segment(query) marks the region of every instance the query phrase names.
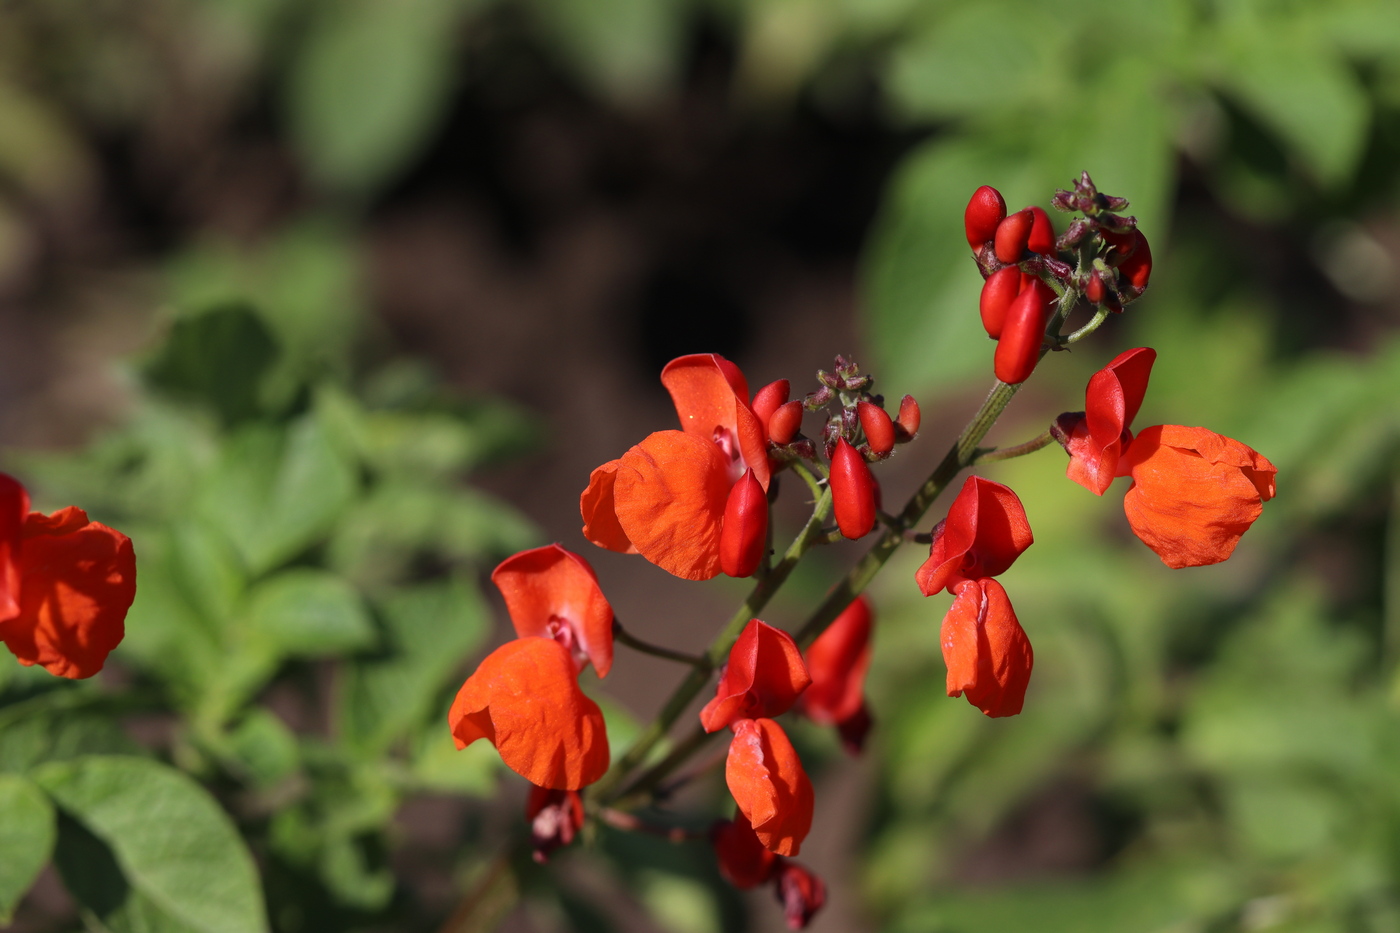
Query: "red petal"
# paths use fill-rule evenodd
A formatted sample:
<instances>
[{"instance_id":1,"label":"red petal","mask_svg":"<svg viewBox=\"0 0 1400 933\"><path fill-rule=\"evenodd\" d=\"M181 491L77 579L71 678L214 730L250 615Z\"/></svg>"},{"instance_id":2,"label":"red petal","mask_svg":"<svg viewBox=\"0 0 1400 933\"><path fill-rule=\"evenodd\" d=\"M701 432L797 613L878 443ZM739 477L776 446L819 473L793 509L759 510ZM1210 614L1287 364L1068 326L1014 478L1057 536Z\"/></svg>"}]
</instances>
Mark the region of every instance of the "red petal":
<instances>
[{"instance_id":1,"label":"red petal","mask_svg":"<svg viewBox=\"0 0 1400 933\"><path fill-rule=\"evenodd\" d=\"M592 471L589 484L580 497L580 509L584 524L582 531L585 538L597 545L619 553L636 554L637 550L619 524L615 511L614 488L620 458L604 464Z\"/></svg>"},{"instance_id":2,"label":"red petal","mask_svg":"<svg viewBox=\"0 0 1400 933\"><path fill-rule=\"evenodd\" d=\"M737 812L733 820L717 822L711 831L711 842L716 855L720 871L724 878L738 889L749 889L764 883L772 877L778 857L760 842L742 812Z\"/></svg>"},{"instance_id":3,"label":"red petal","mask_svg":"<svg viewBox=\"0 0 1400 933\"><path fill-rule=\"evenodd\" d=\"M856 717L864 706L863 687L871 656L870 639L873 623L873 614L868 600L862 595L846 608L808 648L806 658L812 682L801 698L801 706L804 713L815 722L825 725L835 725Z\"/></svg>"},{"instance_id":4,"label":"red petal","mask_svg":"<svg viewBox=\"0 0 1400 933\"><path fill-rule=\"evenodd\" d=\"M777 722L767 718L741 720L736 723L726 765L726 782L740 810L751 824L758 839L769 850L783 856L795 856L810 828L814 807L812 786L790 741Z\"/></svg>"},{"instance_id":5,"label":"red petal","mask_svg":"<svg viewBox=\"0 0 1400 933\"><path fill-rule=\"evenodd\" d=\"M598 706L578 688L574 664L566 648L551 639L530 637L508 642L487 656L459 690L449 713L448 722L458 749L484 737L496 747L506 765L534 784L551 789L576 790L601 778L610 761L604 720Z\"/></svg>"},{"instance_id":6,"label":"red petal","mask_svg":"<svg viewBox=\"0 0 1400 933\"><path fill-rule=\"evenodd\" d=\"M1086 409L1081 432L1074 432L1072 445L1066 445L1072 458L1066 476L1101 496L1115 476L1129 426L1141 406L1156 353L1151 348L1136 348L1119 355L1106 367L1093 375L1086 389Z\"/></svg>"},{"instance_id":7,"label":"red petal","mask_svg":"<svg viewBox=\"0 0 1400 933\"><path fill-rule=\"evenodd\" d=\"M23 486L9 475L0 473L0 624L18 615L20 611L20 591L22 576L21 560L23 531L26 517L29 512L29 496Z\"/></svg>"},{"instance_id":8,"label":"red petal","mask_svg":"<svg viewBox=\"0 0 1400 933\"><path fill-rule=\"evenodd\" d=\"M709 579L721 572L720 541L724 513L730 489L728 465L715 443L676 431L662 431L650 435L620 458L614 489L614 501L618 523L641 555L676 576L693 580Z\"/></svg>"},{"instance_id":9,"label":"red petal","mask_svg":"<svg viewBox=\"0 0 1400 933\"><path fill-rule=\"evenodd\" d=\"M776 716L788 710L812 681L798 647L789 634L755 619L748 624L731 649L725 671L718 684L715 698L702 709L700 718L706 732L715 732L741 719Z\"/></svg>"},{"instance_id":10,"label":"red petal","mask_svg":"<svg viewBox=\"0 0 1400 933\"><path fill-rule=\"evenodd\" d=\"M786 922L790 930L802 930L809 924L812 917L824 906L826 898L826 888L821 878L797 862L783 860L776 871L775 893L784 910Z\"/></svg>"},{"instance_id":11,"label":"red petal","mask_svg":"<svg viewBox=\"0 0 1400 933\"><path fill-rule=\"evenodd\" d=\"M519 553L505 560L493 571L491 579L502 592L517 635L552 637L551 624L568 626L570 641L581 655L593 663L600 678L608 675L613 657L613 610L598 585L594 570L583 557L554 544Z\"/></svg>"},{"instance_id":12,"label":"red petal","mask_svg":"<svg viewBox=\"0 0 1400 933\"><path fill-rule=\"evenodd\" d=\"M1033 664L1033 651L1001 585L993 579L965 580L958 586L954 602L943 620L940 637L947 670L947 692L952 698L966 693L968 701L991 717L1015 715L1021 711Z\"/></svg>"},{"instance_id":13,"label":"red petal","mask_svg":"<svg viewBox=\"0 0 1400 933\"><path fill-rule=\"evenodd\" d=\"M1025 511L1018 497L1009 487L977 476L969 476L949 510L948 516L935 530L930 556L916 573L916 580L925 597L946 588L951 590L960 580L994 576L1004 572L1033 541Z\"/></svg>"},{"instance_id":14,"label":"red petal","mask_svg":"<svg viewBox=\"0 0 1400 933\"><path fill-rule=\"evenodd\" d=\"M716 429L721 429L734 437L745 467L752 469L765 492L769 486L770 472L767 460L765 431L761 421L748 405L748 391L746 381L735 365L717 354L695 354L674 359L663 369L661 380L670 394L675 405L682 429L688 435L712 441L716 438Z\"/></svg>"}]
</instances>

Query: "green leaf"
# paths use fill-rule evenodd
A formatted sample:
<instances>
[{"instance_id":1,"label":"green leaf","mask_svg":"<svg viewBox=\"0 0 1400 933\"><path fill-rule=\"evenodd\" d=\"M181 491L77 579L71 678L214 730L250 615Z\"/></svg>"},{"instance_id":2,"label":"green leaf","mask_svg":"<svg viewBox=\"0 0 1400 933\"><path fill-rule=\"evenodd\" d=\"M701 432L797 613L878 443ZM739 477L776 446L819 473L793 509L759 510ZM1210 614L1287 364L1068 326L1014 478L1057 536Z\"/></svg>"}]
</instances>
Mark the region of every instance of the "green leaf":
<instances>
[{"instance_id":1,"label":"green leaf","mask_svg":"<svg viewBox=\"0 0 1400 933\"><path fill-rule=\"evenodd\" d=\"M453 27L461 4L455 0L402 0L393 4L351 0L322 6L306 44L295 61L287 91L293 131L313 173L328 187L361 193L381 185L417 153L439 121L451 90L453 55L457 32Z\"/></svg>"},{"instance_id":2,"label":"green leaf","mask_svg":"<svg viewBox=\"0 0 1400 933\"><path fill-rule=\"evenodd\" d=\"M261 381L278 357L278 345L259 317L244 305L229 305L178 318L172 323L170 333L156 355L145 366L146 379L152 386L178 397L191 398L211 406L227 425L242 421L258 413Z\"/></svg>"},{"instance_id":3,"label":"green leaf","mask_svg":"<svg viewBox=\"0 0 1400 933\"><path fill-rule=\"evenodd\" d=\"M268 929L262 895L253 861L232 822L208 793L184 774L152 760L137 757L94 756L41 766L31 776L67 814L108 848L129 887L186 928L204 933L255 933Z\"/></svg>"},{"instance_id":4,"label":"green leaf","mask_svg":"<svg viewBox=\"0 0 1400 933\"><path fill-rule=\"evenodd\" d=\"M260 583L251 591L248 620L249 632L253 637L272 643L280 655L298 657L325 657L363 649L375 643L375 630L359 594L339 576L320 570L300 568L282 572Z\"/></svg>"},{"instance_id":5,"label":"green leaf","mask_svg":"<svg viewBox=\"0 0 1400 933\"><path fill-rule=\"evenodd\" d=\"M52 854L56 834L54 809L40 789L28 780L17 775L0 774L0 924L9 923L19 900L29 888Z\"/></svg>"},{"instance_id":6,"label":"green leaf","mask_svg":"<svg viewBox=\"0 0 1400 933\"><path fill-rule=\"evenodd\" d=\"M0 724L0 772L23 773L45 762L67 760L93 754L117 754L134 753L139 749L113 720L98 712L57 708L43 708L43 700L32 700L22 707L5 708Z\"/></svg>"}]
</instances>

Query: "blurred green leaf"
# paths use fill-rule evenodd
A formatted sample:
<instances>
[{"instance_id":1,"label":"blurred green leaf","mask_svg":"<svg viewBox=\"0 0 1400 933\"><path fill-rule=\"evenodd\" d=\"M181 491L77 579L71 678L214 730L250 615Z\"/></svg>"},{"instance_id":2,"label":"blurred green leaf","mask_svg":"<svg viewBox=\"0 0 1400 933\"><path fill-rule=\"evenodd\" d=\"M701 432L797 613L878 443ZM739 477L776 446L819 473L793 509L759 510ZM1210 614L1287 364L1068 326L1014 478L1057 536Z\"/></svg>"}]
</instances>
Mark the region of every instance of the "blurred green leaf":
<instances>
[{"instance_id":1,"label":"blurred green leaf","mask_svg":"<svg viewBox=\"0 0 1400 933\"><path fill-rule=\"evenodd\" d=\"M541 29L555 42L564 56L592 86L621 102L636 103L656 99L667 89L677 69L683 37L681 28L688 13L688 0L529 0Z\"/></svg>"},{"instance_id":2,"label":"blurred green leaf","mask_svg":"<svg viewBox=\"0 0 1400 933\"><path fill-rule=\"evenodd\" d=\"M257 584L249 593L248 623L250 636L272 643L279 654L292 657L326 657L361 650L374 644L376 638L374 626L358 593L340 577L324 571L306 568L297 568L281 572Z\"/></svg>"},{"instance_id":3,"label":"blurred green leaf","mask_svg":"<svg viewBox=\"0 0 1400 933\"><path fill-rule=\"evenodd\" d=\"M127 882L187 928L207 933L254 933L268 929L255 866L234 825L204 789L181 773L150 759L114 756L94 756L41 766L32 773L34 779L66 813L109 847Z\"/></svg>"},{"instance_id":4,"label":"blurred green leaf","mask_svg":"<svg viewBox=\"0 0 1400 933\"><path fill-rule=\"evenodd\" d=\"M46 706L44 700L35 700L20 706L4 709L0 714L0 772L24 773L45 762L67 760L90 754L129 754L138 751L137 746L109 716L87 709L67 709L60 705Z\"/></svg>"},{"instance_id":5,"label":"blurred green leaf","mask_svg":"<svg viewBox=\"0 0 1400 933\"><path fill-rule=\"evenodd\" d=\"M229 748L255 785L266 787L290 777L297 771L300 761L299 750L296 736L276 715L262 708L252 708L228 735Z\"/></svg>"},{"instance_id":6,"label":"blurred green leaf","mask_svg":"<svg viewBox=\"0 0 1400 933\"><path fill-rule=\"evenodd\" d=\"M53 850L56 832L54 810L41 790L25 778L10 774L0 774L0 924L9 923L20 898L26 893L40 871L48 862Z\"/></svg>"},{"instance_id":7,"label":"blurred green leaf","mask_svg":"<svg viewBox=\"0 0 1400 933\"><path fill-rule=\"evenodd\" d=\"M177 318L155 357L146 364L145 373L151 385L179 397L191 398L211 406L226 424L235 424L259 413L260 382L278 357L278 345L258 316L245 306L228 305Z\"/></svg>"}]
</instances>

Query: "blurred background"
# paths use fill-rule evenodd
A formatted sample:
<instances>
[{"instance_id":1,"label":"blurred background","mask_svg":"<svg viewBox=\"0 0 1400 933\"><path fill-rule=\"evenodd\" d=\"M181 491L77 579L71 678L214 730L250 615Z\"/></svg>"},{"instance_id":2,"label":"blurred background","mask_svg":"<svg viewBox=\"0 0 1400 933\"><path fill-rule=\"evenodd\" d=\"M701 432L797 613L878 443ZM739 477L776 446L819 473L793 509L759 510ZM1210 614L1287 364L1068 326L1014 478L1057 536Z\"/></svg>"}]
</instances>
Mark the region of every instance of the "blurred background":
<instances>
[{"instance_id":1,"label":"blurred background","mask_svg":"<svg viewBox=\"0 0 1400 933\"><path fill-rule=\"evenodd\" d=\"M921 598L911 579L921 548L906 548L873 587L879 627L869 694L877 729L858 760L809 723L792 727L818 788L817 822L802 856L831 886L815 931L1400 931L1400 7L1391 0L983 0L118 0L0 6L0 437L6 463L46 510L75 502L134 538L141 584L125 641L98 682L74 687L0 664L0 772L20 773L93 752L147 756L195 778L238 826L276 931L439 930L521 816L525 788L483 744L454 753L441 717L463 675L507 633L488 570L514 550L555 540L591 559L619 616L635 634L684 650L703 647L747 589L734 581L692 585L583 541L576 502L591 469L675 418L656 376L674 355L712 350L737 361L754 387L784 377L803 393L837 352L855 356L891 400L909 391L923 404L924 433L880 470L886 505L901 502L932 468L993 381L960 214L978 184L1042 207L1087 168L1103 191L1129 198L1157 258L1150 292L1073 352L1047 358L988 441L1014 445L1082 402L1087 377L1123 348L1152 345L1160 354L1138 424L1201 424L1251 445L1279 466L1278 495L1226 565L1170 572L1126 530L1119 483L1100 500L1066 479L1058 447L984 471L1020 492L1038 542L1003 579L1038 656L1024 715L995 722L945 694L937 631L948 597ZM523 896L506 930L766 931L784 928L767 890L741 896L719 880L708 848L602 831L592 846L519 873ZM17 910L16 930L225 928L162 918L161 887L74 811L61 820L55 860ZM616 750L677 681L675 666L621 650L604 698ZM844 544L816 554L765 618L792 627L861 550ZM695 829L726 811L717 775L677 800L671 817ZM83 846L101 845L127 900L95 894ZM779 541L802 519L796 488L784 495Z\"/></svg>"}]
</instances>

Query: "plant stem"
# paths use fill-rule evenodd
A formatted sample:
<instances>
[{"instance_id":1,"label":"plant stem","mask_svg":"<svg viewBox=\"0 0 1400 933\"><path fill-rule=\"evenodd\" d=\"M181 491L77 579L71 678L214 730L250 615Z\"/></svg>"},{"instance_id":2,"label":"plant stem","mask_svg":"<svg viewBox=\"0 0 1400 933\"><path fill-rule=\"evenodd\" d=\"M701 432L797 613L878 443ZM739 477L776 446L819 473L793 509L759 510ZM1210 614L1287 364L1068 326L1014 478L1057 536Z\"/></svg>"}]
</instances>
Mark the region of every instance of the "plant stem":
<instances>
[{"instance_id":1,"label":"plant stem","mask_svg":"<svg viewBox=\"0 0 1400 933\"><path fill-rule=\"evenodd\" d=\"M1105 322L1110 312L1106 309L1099 309L1089 322L1067 336L1060 338L1060 346L1069 345L1077 342L1095 331Z\"/></svg>"},{"instance_id":2,"label":"plant stem","mask_svg":"<svg viewBox=\"0 0 1400 933\"><path fill-rule=\"evenodd\" d=\"M1052 433L1048 430L1031 440L1021 444L1005 448L983 450L974 454L971 465L1008 460L1035 452L1049 445L1054 439Z\"/></svg>"},{"instance_id":3,"label":"plant stem","mask_svg":"<svg viewBox=\"0 0 1400 933\"><path fill-rule=\"evenodd\" d=\"M702 657L673 650L655 645L638 638L625 630L619 621L615 617L613 625L613 633L614 639L642 653L694 666L699 666L705 663Z\"/></svg>"}]
</instances>

